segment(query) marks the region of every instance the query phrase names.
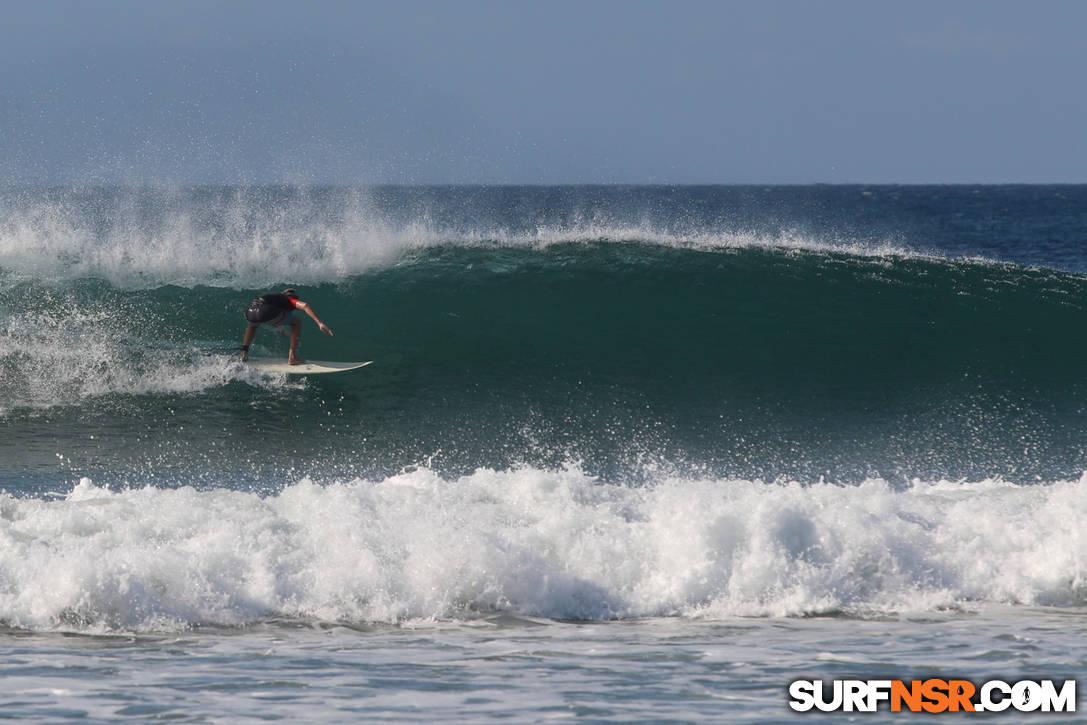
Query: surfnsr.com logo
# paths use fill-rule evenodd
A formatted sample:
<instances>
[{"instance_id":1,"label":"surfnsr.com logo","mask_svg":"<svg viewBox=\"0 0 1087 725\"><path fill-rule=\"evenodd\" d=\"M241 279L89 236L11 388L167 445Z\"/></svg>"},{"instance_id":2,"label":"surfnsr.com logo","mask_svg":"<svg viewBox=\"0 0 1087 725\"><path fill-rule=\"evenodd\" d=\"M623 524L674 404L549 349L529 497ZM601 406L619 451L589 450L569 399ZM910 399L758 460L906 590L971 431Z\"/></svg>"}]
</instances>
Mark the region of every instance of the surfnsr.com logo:
<instances>
[{"instance_id":1,"label":"surfnsr.com logo","mask_svg":"<svg viewBox=\"0 0 1087 725\"><path fill-rule=\"evenodd\" d=\"M952 712L1001 712L1009 709L1021 712L1076 712L1076 681L1026 680L1010 683L999 680L990 680L979 685L967 680L928 679L907 681L897 680L833 680L825 683L820 680L794 680L789 687L789 705L794 711L805 712L813 710L825 712L875 712L883 707L895 713L900 711L933 713Z\"/></svg>"}]
</instances>

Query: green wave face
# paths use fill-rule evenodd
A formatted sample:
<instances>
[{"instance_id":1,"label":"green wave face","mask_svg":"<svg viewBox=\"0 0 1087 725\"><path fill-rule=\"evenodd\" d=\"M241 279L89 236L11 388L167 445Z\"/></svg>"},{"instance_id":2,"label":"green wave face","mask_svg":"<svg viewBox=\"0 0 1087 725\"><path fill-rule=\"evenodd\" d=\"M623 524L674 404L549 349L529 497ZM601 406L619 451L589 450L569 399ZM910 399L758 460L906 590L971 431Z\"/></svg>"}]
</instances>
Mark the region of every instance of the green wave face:
<instances>
[{"instance_id":1,"label":"green wave face","mask_svg":"<svg viewBox=\"0 0 1087 725\"><path fill-rule=\"evenodd\" d=\"M82 276L63 281L12 278L0 294L0 407L9 429L2 450L13 470L47 470L61 453L73 469L195 477L216 470L293 471L318 476L382 476L420 463L451 474L483 468L577 465L596 476L628 480L665 468L747 478L852 481L880 475L893 480L1000 477L1022 482L1077 477L1087 466L1084 384L1087 347L1078 334L1086 285L1081 275L1018 265L914 255L752 244L704 246L641 240L585 239L544 244L446 243L399 250L394 260L323 281L270 277L262 287L205 283L134 285ZM369 369L301 382L257 376L220 354L241 343L244 306L260 291L294 285L336 334L328 338L303 318L302 353L317 359L377 361ZM263 354L286 354L286 340L262 328L254 346Z\"/></svg>"}]
</instances>

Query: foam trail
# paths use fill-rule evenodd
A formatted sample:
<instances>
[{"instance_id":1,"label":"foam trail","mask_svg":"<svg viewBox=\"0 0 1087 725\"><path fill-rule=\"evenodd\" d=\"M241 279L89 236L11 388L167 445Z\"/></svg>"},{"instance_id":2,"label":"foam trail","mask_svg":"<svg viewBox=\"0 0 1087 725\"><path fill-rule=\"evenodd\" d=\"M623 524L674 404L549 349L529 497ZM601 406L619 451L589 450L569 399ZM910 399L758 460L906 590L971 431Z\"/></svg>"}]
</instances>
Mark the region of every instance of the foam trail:
<instances>
[{"instance_id":1,"label":"foam trail","mask_svg":"<svg viewBox=\"0 0 1087 725\"><path fill-rule=\"evenodd\" d=\"M69 293L50 293L37 298L35 305L0 311L0 365L0 418L15 410L31 410L78 404L112 395L136 395L198 392L219 386L235 379L242 379L261 385L268 379L238 367L232 357L206 355L189 344L182 349L139 336L156 324L151 310L119 309L108 300L91 301Z\"/></svg>"},{"instance_id":2,"label":"foam trail","mask_svg":"<svg viewBox=\"0 0 1087 725\"><path fill-rule=\"evenodd\" d=\"M375 483L356 481L320 486L305 478L268 497L238 491L146 488L114 492L82 479L63 500L22 499L0 494L0 621L19 628L100 631L174 630L200 624L237 625L281 616L359 622L462 618L493 612L568 619L662 616L715 618L845 612L858 615L1004 604L1083 606L1087 601L1087 542L1077 524L1087 512L1087 479L1026 487L1000 482L918 484L900 492L877 480L851 487L669 478L643 488L601 485L575 469L550 473L530 468L504 472L481 470L451 482L424 468Z\"/></svg>"}]
</instances>

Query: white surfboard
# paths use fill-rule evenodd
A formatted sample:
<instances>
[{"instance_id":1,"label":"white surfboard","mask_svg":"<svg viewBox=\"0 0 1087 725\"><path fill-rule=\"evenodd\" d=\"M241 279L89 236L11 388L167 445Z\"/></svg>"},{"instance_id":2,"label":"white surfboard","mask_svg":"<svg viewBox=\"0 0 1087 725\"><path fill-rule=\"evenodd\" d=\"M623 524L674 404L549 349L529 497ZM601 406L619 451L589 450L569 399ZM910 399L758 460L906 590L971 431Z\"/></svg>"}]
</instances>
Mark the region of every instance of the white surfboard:
<instances>
[{"instance_id":1,"label":"white surfboard","mask_svg":"<svg viewBox=\"0 0 1087 725\"><path fill-rule=\"evenodd\" d=\"M252 357L247 360L247 364L264 372L283 374L321 374L342 372L359 368L370 365L374 361L356 362L346 362L307 360L306 362L296 365L288 365L286 359L278 358L266 358Z\"/></svg>"}]
</instances>

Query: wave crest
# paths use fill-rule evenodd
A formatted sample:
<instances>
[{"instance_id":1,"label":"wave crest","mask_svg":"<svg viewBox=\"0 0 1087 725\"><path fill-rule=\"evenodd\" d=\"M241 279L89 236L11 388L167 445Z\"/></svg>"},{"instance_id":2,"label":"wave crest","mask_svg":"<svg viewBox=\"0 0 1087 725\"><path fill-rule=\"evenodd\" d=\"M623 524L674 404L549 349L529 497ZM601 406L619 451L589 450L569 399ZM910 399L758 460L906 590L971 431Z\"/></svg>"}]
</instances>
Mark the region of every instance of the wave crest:
<instances>
[{"instance_id":1,"label":"wave crest","mask_svg":"<svg viewBox=\"0 0 1087 725\"><path fill-rule=\"evenodd\" d=\"M334 283L396 262L407 252L433 247L498 246L542 248L558 244L632 241L675 248L716 249L751 247L845 251L863 255L916 254L887 238L811 234L790 225L772 226L715 218L701 219L676 210L664 215L648 214L644 199L605 198L586 205L573 190L557 201L548 195L515 190L485 194L455 188L429 193L425 189L245 188L224 187L184 189L83 189L25 190L0 194L0 269L10 279L62 283L89 278L103 279L120 288L143 289L164 285L238 287L258 287L288 280L300 284Z\"/></svg>"}]
</instances>

